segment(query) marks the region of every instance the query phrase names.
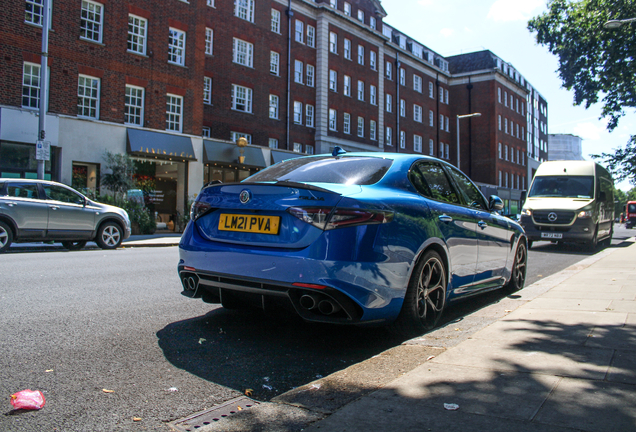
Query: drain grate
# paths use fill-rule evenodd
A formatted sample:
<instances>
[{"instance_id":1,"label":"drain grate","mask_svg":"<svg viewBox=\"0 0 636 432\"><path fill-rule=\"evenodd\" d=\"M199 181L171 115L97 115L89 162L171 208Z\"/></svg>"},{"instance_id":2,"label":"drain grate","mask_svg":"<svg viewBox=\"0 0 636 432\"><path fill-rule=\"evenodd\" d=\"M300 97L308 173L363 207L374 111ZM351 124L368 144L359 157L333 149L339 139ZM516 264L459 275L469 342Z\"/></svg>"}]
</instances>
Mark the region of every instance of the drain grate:
<instances>
[{"instance_id":1,"label":"drain grate","mask_svg":"<svg viewBox=\"0 0 636 432\"><path fill-rule=\"evenodd\" d=\"M171 422L170 425L179 432L193 432L207 425L212 424L222 419L230 416L242 410L251 408L260 404L260 402L255 401L247 397L243 396L228 401L201 412L192 415L188 417Z\"/></svg>"}]
</instances>

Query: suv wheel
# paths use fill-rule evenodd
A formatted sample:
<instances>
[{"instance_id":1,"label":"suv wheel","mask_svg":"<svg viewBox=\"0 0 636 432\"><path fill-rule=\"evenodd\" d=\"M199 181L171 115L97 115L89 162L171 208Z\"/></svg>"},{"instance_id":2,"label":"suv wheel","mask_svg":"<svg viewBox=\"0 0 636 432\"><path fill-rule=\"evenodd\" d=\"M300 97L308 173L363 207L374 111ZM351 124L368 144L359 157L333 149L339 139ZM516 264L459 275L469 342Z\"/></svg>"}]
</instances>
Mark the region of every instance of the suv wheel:
<instances>
[{"instance_id":1,"label":"suv wheel","mask_svg":"<svg viewBox=\"0 0 636 432\"><path fill-rule=\"evenodd\" d=\"M10 246L13 240L13 233L9 226L5 223L0 221L0 253L5 252Z\"/></svg>"},{"instance_id":2,"label":"suv wheel","mask_svg":"<svg viewBox=\"0 0 636 432\"><path fill-rule=\"evenodd\" d=\"M103 249L114 249L120 246L123 239L122 231L121 226L114 222L107 222L99 227L97 236L96 241L99 247Z\"/></svg>"}]
</instances>

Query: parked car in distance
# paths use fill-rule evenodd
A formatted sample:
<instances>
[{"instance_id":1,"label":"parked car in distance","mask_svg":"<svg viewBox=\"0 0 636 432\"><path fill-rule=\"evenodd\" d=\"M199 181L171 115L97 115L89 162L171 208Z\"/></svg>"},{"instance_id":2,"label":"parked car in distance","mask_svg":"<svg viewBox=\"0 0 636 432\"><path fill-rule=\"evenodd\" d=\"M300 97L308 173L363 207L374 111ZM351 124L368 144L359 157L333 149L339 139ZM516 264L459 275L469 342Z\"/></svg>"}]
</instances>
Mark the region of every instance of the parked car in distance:
<instances>
[{"instance_id":1,"label":"parked car in distance","mask_svg":"<svg viewBox=\"0 0 636 432\"><path fill-rule=\"evenodd\" d=\"M0 253L6 251L13 242L27 242L60 241L66 249L75 250L83 248L88 241L95 241L102 249L113 249L118 247L122 241L130 236L131 228L129 217L126 211L118 207L92 201L80 193L66 185L52 181L38 180L0 178Z\"/></svg>"},{"instance_id":2,"label":"parked car in distance","mask_svg":"<svg viewBox=\"0 0 636 432\"><path fill-rule=\"evenodd\" d=\"M512 290L522 289L525 282L527 254L525 233L518 223L495 213L503 208L503 201L494 195L487 200L469 178L453 166L438 159L411 154L371 153L339 153L337 147L333 155L307 156L280 162L238 183L206 185L201 191L191 208L191 219L181 239L178 272L186 296L231 308L251 305L266 309L277 304L308 321L349 324L390 324L402 335L417 334L435 327L447 302L506 286Z\"/></svg>"}]
</instances>

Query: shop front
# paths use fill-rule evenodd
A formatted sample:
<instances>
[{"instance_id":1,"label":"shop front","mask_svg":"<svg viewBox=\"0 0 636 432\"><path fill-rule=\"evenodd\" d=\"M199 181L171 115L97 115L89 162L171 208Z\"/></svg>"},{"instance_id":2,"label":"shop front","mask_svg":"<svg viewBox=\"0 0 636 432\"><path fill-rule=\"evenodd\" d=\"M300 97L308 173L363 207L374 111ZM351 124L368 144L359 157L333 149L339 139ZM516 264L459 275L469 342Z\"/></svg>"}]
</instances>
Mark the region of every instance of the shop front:
<instances>
[{"instance_id":1,"label":"shop front","mask_svg":"<svg viewBox=\"0 0 636 432\"><path fill-rule=\"evenodd\" d=\"M257 146L248 146L241 148L234 144L206 139L203 143L204 184L213 181L219 181L223 183L228 183L239 182L269 165L266 162L263 149ZM243 163L240 163L240 156L244 156ZM269 152L269 148L264 150Z\"/></svg>"},{"instance_id":2,"label":"shop front","mask_svg":"<svg viewBox=\"0 0 636 432\"><path fill-rule=\"evenodd\" d=\"M191 138L182 136L135 129L127 129L127 152L134 161L136 170L134 177L137 188L129 191L129 199L137 199L143 202L157 221L157 231L172 232L181 230L189 213L188 202L188 190L187 183L189 162L196 160Z\"/></svg>"}]
</instances>

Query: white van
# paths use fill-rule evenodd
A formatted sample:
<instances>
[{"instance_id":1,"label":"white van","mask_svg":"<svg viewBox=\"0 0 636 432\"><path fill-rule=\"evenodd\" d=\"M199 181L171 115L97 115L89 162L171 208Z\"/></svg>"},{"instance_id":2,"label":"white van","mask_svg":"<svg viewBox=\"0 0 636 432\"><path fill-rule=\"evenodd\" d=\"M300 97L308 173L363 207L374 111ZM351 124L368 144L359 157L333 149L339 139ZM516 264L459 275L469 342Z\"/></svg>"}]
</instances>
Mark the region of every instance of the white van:
<instances>
[{"instance_id":1,"label":"white van","mask_svg":"<svg viewBox=\"0 0 636 432\"><path fill-rule=\"evenodd\" d=\"M602 241L609 246L613 233L614 211L614 182L608 171L597 163L589 161L549 161L541 164L537 170L522 208L520 223L526 232L529 248L533 241L545 240L559 242L569 242L584 243L592 250L596 248L597 243Z\"/></svg>"}]
</instances>

